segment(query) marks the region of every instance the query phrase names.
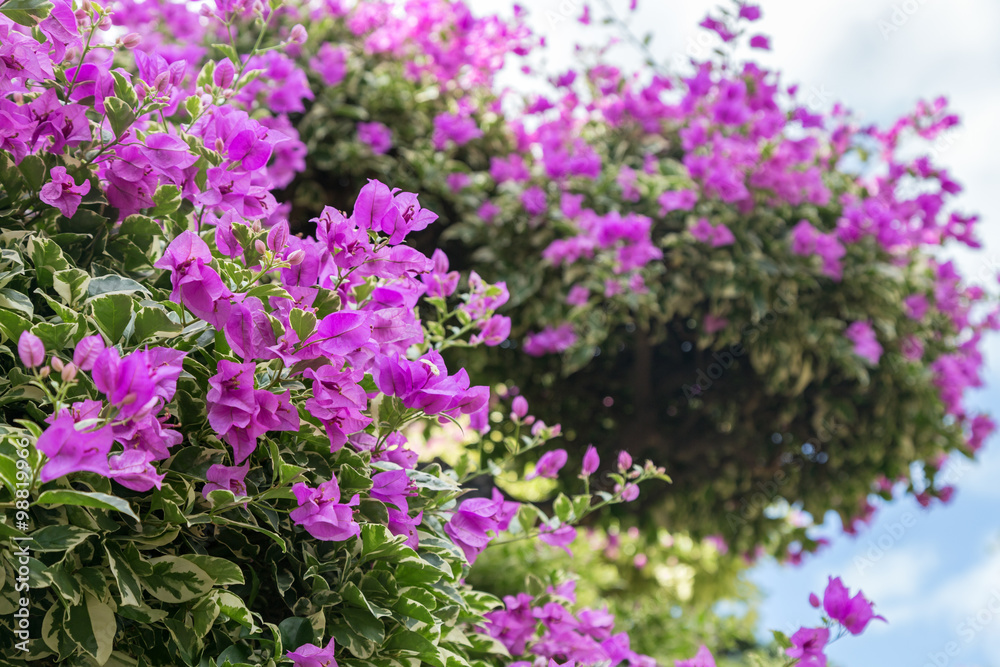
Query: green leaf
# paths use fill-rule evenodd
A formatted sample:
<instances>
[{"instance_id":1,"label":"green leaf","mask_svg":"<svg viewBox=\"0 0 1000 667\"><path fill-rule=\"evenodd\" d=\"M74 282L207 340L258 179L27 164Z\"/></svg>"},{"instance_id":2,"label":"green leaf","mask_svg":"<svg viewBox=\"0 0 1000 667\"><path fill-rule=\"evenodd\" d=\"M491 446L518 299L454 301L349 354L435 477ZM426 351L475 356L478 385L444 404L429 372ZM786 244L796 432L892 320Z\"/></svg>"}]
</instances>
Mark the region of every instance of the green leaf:
<instances>
[{"instance_id":1,"label":"green leaf","mask_svg":"<svg viewBox=\"0 0 1000 667\"><path fill-rule=\"evenodd\" d=\"M146 605L130 606L126 605L122 605L118 607L117 613L124 618L135 621L139 623L150 624L161 621L167 617L167 612L159 609L154 609Z\"/></svg>"},{"instance_id":2,"label":"green leaf","mask_svg":"<svg viewBox=\"0 0 1000 667\"><path fill-rule=\"evenodd\" d=\"M188 665L194 665L198 656L204 648L203 641L196 634L193 629L183 622L172 618L168 618L163 621L171 636L172 643L177 647L180 659Z\"/></svg>"},{"instance_id":3,"label":"green leaf","mask_svg":"<svg viewBox=\"0 0 1000 667\"><path fill-rule=\"evenodd\" d=\"M134 303L131 296L124 294L106 294L93 299L90 303L93 310L93 316L98 326L113 344L118 343L132 318L133 313L132 309Z\"/></svg>"},{"instance_id":4,"label":"green leaf","mask_svg":"<svg viewBox=\"0 0 1000 667\"><path fill-rule=\"evenodd\" d=\"M435 476L425 472L416 470L407 470L408 476L418 488L424 488L436 491L457 491L461 488L452 480Z\"/></svg>"},{"instance_id":5,"label":"green leaf","mask_svg":"<svg viewBox=\"0 0 1000 667\"><path fill-rule=\"evenodd\" d=\"M171 320L166 310L153 307L140 307L135 316L131 343L136 344L155 336L165 338L179 334L182 330L180 323Z\"/></svg>"},{"instance_id":6,"label":"green leaf","mask_svg":"<svg viewBox=\"0 0 1000 667\"><path fill-rule=\"evenodd\" d=\"M317 320L316 316L312 313L299 309L292 309L289 313L289 321L299 340L304 342L315 331Z\"/></svg>"},{"instance_id":7,"label":"green leaf","mask_svg":"<svg viewBox=\"0 0 1000 667\"><path fill-rule=\"evenodd\" d=\"M247 297L256 297L265 300L270 297L291 298L289 294L284 288L277 284L273 283L266 283L268 284L256 285L247 291Z\"/></svg>"},{"instance_id":8,"label":"green leaf","mask_svg":"<svg viewBox=\"0 0 1000 667\"><path fill-rule=\"evenodd\" d=\"M7 288L0 288L0 308L4 308L19 311L25 314L29 319L33 317L34 311L33 304L28 296L21 292Z\"/></svg>"},{"instance_id":9,"label":"green leaf","mask_svg":"<svg viewBox=\"0 0 1000 667\"><path fill-rule=\"evenodd\" d=\"M371 613L365 610L350 608L344 608L339 611L348 625L353 631L376 644L381 644L385 638L385 631L383 623Z\"/></svg>"},{"instance_id":10,"label":"green leaf","mask_svg":"<svg viewBox=\"0 0 1000 667\"><path fill-rule=\"evenodd\" d=\"M311 622L307 618L297 617L289 617L280 622L278 627L281 634L282 644L284 646L296 648L308 643L313 643L315 639Z\"/></svg>"},{"instance_id":11,"label":"green leaf","mask_svg":"<svg viewBox=\"0 0 1000 667\"><path fill-rule=\"evenodd\" d=\"M397 561L406 556L412 556L415 552L405 545L405 536L397 536L392 534L386 526L369 523L361 524L362 548L362 553L359 563L364 563L377 559L392 562Z\"/></svg>"},{"instance_id":12,"label":"green leaf","mask_svg":"<svg viewBox=\"0 0 1000 667\"><path fill-rule=\"evenodd\" d=\"M221 516L212 516L211 521L217 525L223 525L236 527L261 533L271 538L280 547L283 552L287 552L287 545L285 539L276 533L256 525L228 519Z\"/></svg>"},{"instance_id":13,"label":"green leaf","mask_svg":"<svg viewBox=\"0 0 1000 667\"><path fill-rule=\"evenodd\" d=\"M71 505L113 510L124 513L139 522L139 517L134 513L126 500L108 494L93 492L85 492L68 489L44 491L35 502L39 504Z\"/></svg>"},{"instance_id":14,"label":"green leaf","mask_svg":"<svg viewBox=\"0 0 1000 667\"><path fill-rule=\"evenodd\" d=\"M241 62L236 51L231 45L222 43L216 43L211 45L218 50L226 57L232 61L235 65L240 66Z\"/></svg>"},{"instance_id":15,"label":"green leaf","mask_svg":"<svg viewBox=\"0 0 1000 667\"><path fill-rule=\"evenodd\" d=\"M554 502L553 508L557 517L564 523L571 521L575 518L573 503L570 500L565 494L560 493Z\"/></svg>"},{"instance_id":16,"label":"green leaf","mask_svg":"<svg viewBox=\"0 0 1000 667\"><path fill-rule=\"evenodd\" d=\"M162 237L163 233L159 224L154 220L147 216L137 214L133 214L125 218L120 225L118 229L118 236L130 239L141 247L150 247L154 238Z\"/></svg>"},{"instance_id":17,"label":"green leaf","mask_svg":"<svg viewBox=\"0 0 1000 667\"><path fill-rule=\"evenodd\" d=\"M77 268L70 268L56 272L53 276L53 288L66 305L74 305L86 295L91 278L89 274Z\"/></svg>"},{"instance_id":18,"label":"green leaf","mask_svg":"<svg viewBox=\"0 0 1000 667\"><path fill-rule=\"evenodd\" d=\"M39 21L47 17L54 5L47 0L8 0L0 6L0 13L4 14L11 20L15 22L28 27L32 27Z\"/></svg>"},{"instance_id":19,"label":"green leaf","mask_svg":"<svg viewBox=\"0 0 1000 667\"><path fill-rule=\"evenodd\" d=\"M211 86L214 82L213 77L215 66L215 61L209 60L203 65L196 78L196 88L203 88L206 84Z\"/></svg>"},{"instance_id":20,"label":"green leaf","mask_svg":"<svg viewBox=\"0 0 1000 667\"><path fill-rule=\"evenodd\" d=\"M53 275L57 272L69 268L70 264L66 259L60 247L50 239L43 239L36 236L29 239L28 246L29 255L36 271L36 279L40 287L49 288L53 286Z\"/></svg>"},{"instance_id":21,"label":"green leaf","mask_svg":"<svg viewBox=\"0 0 1000 667\"><path fill-rule=\"evenodd\" d=\"M11 311L7 310L0 310L0 331L5 337L16 345L22 332L26 331L31 329L31 322Z\"/></svg>"},{"instance_id":22,"label":"green leaf","mask_svg":"<svg viewBox=\"0 0 1000 667\"><path fill-rule=\"evenodd\" d=\"M135 114L132 107L124 100L114 97L108 97L104 99L104 105L107 116L113 131L116 138L120 138L125 132L135 122Z\"/></svg>"},{"instance_id":23,"label":"green leaf","mask_svg":"<svg viewBox=\"0 0 1000 667\"><path fill-rule=\"evenodd\" d=\"M191 562L203 570L214 580L216 585L244 584L245 580L242 571L238 565L224 558L201 555L192 555L188 554L181 557Z\"/></svg>"},{"instance_id":24,"label":"green leaf","mask_svg":"<svg viewBox=\"0 0 1000 667\"><path fill-rule=\"evenodd\" d=\"M248 628L251 634L256 633L258 629L255 623L252 615L242 599L238 596L228 591L221 591L217 593L216 599L223 614L240 624Z\"/></svg>"},{"instance_id":25,"label":"green leaf","mask_svg":"<svg viewBox=\"0 0 1000 667\"><path fill-rule=\"evenodd\" d=\"M182 199L180 190L176 185L165 184L158 187L153 196L155 207L151 212L151 216L160 217L165 216L176 211L181 206Z\"/></svg>"},{"instance_id":26,"label":"green leaf","mask_svg":"<svg viewBox=\"0 0 1000 667\"><path fill-rule=\"evenodd\" d=\"M79 527L67 525L48 525L31 532L33 549L40 552L53 551L68 551L83 542L96 533Z\"/></svg>"},{"instance_id":27,"label":"green leaf","mask_svg":"<svg viewBox=\"0 0 1000 667\"><path fill-rule=\"evenodd\" d=\"M128 74L119 69L111 70L114 81L114 86L115 96L126 102L129 106L134 108L138 103L138 98L134 87Z\"/></svg>"},{"instance_id":28,"label":"green leaf","mask_svg":"<svg viewBox=\"0 0 1000 667\"><path fill-rule=\"evenodd\" d=\"M204 597L191 607L191 620L190 627L199 639L203 639L212 627L218 617L221 610L214 595L210 594Z\"/></svg>"},{"instance_id":29,"label":"green leaf","mask_svg":"<svg viewBox=\"0 0 1000 667\"><path fill-rule=\"evenodd\" d=\"M106 542L105 549L108 556L110 569L118 586L122 604L137 607L142 606L142 587L138 576L132 568L128 558L116 544ZM141 557L136 550L136 557ZM133 550L135 546L129 545Z\"/></svg>"},{"instance_id":30,"label":"green leaf","mask_svg":"<svg viewBox=\"0 0 1000 667\"><path fill-rule=\"evenodd\" d=\"M132 294L136 292L141 292L150 297L150 293L146 288L135 280L112 274L92 279L88 287L88 296L91 298L101 295L108 294Z\"/></svg>"},{"instance_id":31,"label":"green leaf","mask_svg":"<svg viewBox=\"0 0 1000 667\"><path fill-rule=\"evenodd\" d=\"M64 630L83 650L94 658L101 665L107 662L113 649L113 642L117 627L115 617L110 607L88 593L84 604L70 607Z\"/></svg>"},{"instance_id":32,"label":"green leaf","mask_svg":"<svg viewBox=\"0 0 1000 667\"><path fill-rule=\"evenodd\" d=\"M22 174L30 189L34 191L39 191L44 183L47 170L43 160L39 155L29 154L23 158L18 167ZM0 11L7 6L8 2L0 6Z\"/></svg>"},{"instance_id":33,"label":"green leaf","mask_svg":"<svg viewBox=\"0 0 1000 667\"><path fill-rule=\"evenodd\" d=\"M55 324L46 322L42 322L35 325L31 328L31 332L40 338L45 345L45 349L49 352L59 352L67 346L77 328L77 324L73 323L65 323Z\"/></svg>"},{"instance_id":34,"label":"green leaf","mask_svg":"<svg viewBox=\"0 0 1000 667\"><path fill-rule=\"evenodd\" d=\"M150 595L163 602L172 603L186 602L201 596L208 592L213 587L213 580L206 572L191 562L182 558L173 556L163 556L149 561L152 568L152 573L142 578L142 583Z\"/></svg>"}]
</instances>

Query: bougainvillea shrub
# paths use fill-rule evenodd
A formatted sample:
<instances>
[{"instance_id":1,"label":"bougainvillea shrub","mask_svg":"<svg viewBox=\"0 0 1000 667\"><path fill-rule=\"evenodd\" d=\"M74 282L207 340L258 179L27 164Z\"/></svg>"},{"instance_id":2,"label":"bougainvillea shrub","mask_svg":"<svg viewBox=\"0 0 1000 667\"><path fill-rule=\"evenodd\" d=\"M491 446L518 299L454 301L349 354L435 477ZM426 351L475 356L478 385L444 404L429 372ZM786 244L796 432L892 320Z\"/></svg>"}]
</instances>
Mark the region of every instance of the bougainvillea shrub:
<instances>
[{"instance_id":1,"label":"bougainvillea shrub","mask_svg":"<svg viewBox=\"0 0 1000 667\"><path fill-rule=\"evenodd\" d=\"M460 2L282 4L223 0L206 5L7 0L0 8L0 455L2 566L0 574L0 649L7 664L139 665L456 666L653 663L606 610L577 601L571 580L526 585L518 594L495 596L469 574L489 545L521 540L568 550L579 536L575 524L665 485L664 469L634 452L567 446L579 442L552 417L562 410L507 386L496 392L485 364L451 352L508 346L515 324L504 313L514 283L492 277L497 262L485 256L482 270L459 276L446 252L421 246L438 229L472 220L464 209L434 210L411 174L315 185L312 195L330 197L299 224L288 189L319 160L358 166L350 154L312 152L298 131L320 92L357 81L359 57L400 65L394 76L415 92L405 106L437 100L449 107L409 127L428 134L433 156L487 140L486 115L496 121L498 142L516 141L487 87L507 52L525 49L530 36L519 26L471 16ZM792 663L821 664L832 635L861 633L875 616L871 603L833 578L823 598L823 624L775 640ZM336 112L356 123L357 139L328 141L394 160L422 140L360 106ZM471 434L467 450L451 464L421 462L408 441L447 423ZM512 215L515 200L540 217L550 196L539 181L496 200ZM539 354L579 335L571 322L556 322L521 346ZM847 334L859 356L878 358L887 335L859 321ZM661 250L622 228L623 256L641 273ZM592 179L601 160L581 142L562 149L575 175ZM500 490L518 482L555 483L548 496L522 503ZM714 665L711 650L703 645L678 665ZM721 248L730 238L712 223L697 232ZM521 181L529 163L510 156L505 163ZM461 91L475 89L489 102L480 109ZM339 31L354 42L320 39L324 30ZM826 233L800 228L806 246ZM468 183L439 171L451 191ZM411 168L430 179L422 157Z\"/></svg>"},{"instance_id":2,"label":"bougainvillea shrub","mask_svg":"<svg viewBox=\"0 0 1000 667\"><path fill-rule=\"evenodd\" d=\"M506 454L460 470L421 466L401 431L419 421L461 421L470 430L487 434L499 400L460 369L448 369L439 352L454 344L497 344L510 323L494 311L508 299L504 284L436 282L434 260L403 242L408 234L435 222L416 196L372 180L361 189L348 213L326 208L315 221L315 235L293 236L286 222L269 218L278 208L272 190L284 177L282 120L251 116L240 97L261 75L247 64L287 48L305 35L300 26L276 43L266 38L264 8L219 8L208 29L224 34L239 10L257 14L258 42L242 59L233 45L198 70L184 61L134 50L142 38L134 32L113 36L110 6L0 5L4 129L0 177L3 278L0 306L3 367L1 477L4 487L3 656L13 663L134 664L336 664L490 664L508 661L511 649L488 632L488 614L504 602L463 582L469 567L500 532L562 546L574 540L573 521L638 494L638 486L663 470L624 462L611 475L616 490L565 497L554 514L511 501L495 490L484 497L465 497L467 481L511 467L521 453L543 445L559 433L518 407L518 437L500 438ZM535 653L593 663L649 660L630 651L627 637L606 623L585 636L586 650L552 641ZM547 451L535 474L556 477L567 459L562 449Z\"/></svg>"},{"instance_id":3,"label":"bougainvillea shrub","mask_svg":"<svg viewBox=\"0 0 1000 667\"><path fill-rule=\"evenodd\" d=\"M777 73L730 56L728 49L740 39L765 49L769 41L751 31L760 9L748 4L704 20L727 57L692 64L688 73L622 71L600 56L581 51L584 66L534 81L547 92L522 96L495 83L497 71L540 47L522 23L523 7L511 21L475 15L461 2L372 3L290 9L272 32L281 37L295 21L312 23L292 63L277 53L259 62L260 79L282 85L243 92L299 133L279 157L300 169L281 193L294 229L305 229L331 200L344 207L370 177L416 192L443 220L412 237L427 254L440 247L448 254L435 265L443 281L456 271L506 283L511 330L500 346L455 351L448 357L490 379L511 384L563 426L576 462L591 442L607 456L627 441L633 453L665 465L677 482L644 495L645 517L703 535L721 534L737 551L797 552L817 545L771 509L788 501L818 518L834 509L848 530L869 515L869 494L913 493L924 504L952 493L935 475L950 453L973 456L992 429L992 420L964 408L963 393L980 384L980 337L996 323L984 290L966 283L955 264L937 258L939 248L959 243L975 247L975 221L950 203L962 188L921 150L958 122L942 99L924 102L889 128L864 126L845 108L821 109ZM156 27L168 36L192 17L136 14L128 29Z\"/></svg>"}]
</instances>

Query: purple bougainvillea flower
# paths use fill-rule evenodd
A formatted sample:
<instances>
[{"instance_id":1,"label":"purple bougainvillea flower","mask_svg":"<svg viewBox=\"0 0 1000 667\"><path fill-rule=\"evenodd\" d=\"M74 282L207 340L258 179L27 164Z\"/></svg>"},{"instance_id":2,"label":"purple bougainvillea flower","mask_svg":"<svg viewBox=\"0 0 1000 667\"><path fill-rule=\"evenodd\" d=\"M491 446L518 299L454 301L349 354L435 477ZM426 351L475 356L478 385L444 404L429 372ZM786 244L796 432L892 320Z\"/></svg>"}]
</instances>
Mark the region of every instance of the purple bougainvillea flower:
<instances>
[{"instance_id":1,"label":"purple bougainvillea flower","mask_svg":"<svg viewBox=\"0 0 1000 667\"><path fill-rule=\"evenodd\" d=\"M790 657L798 660L797 664L801 667L827 667L827 656L822 652L829 639L829 630L825 628L801 628L790 637L792 646L786 649L786 654Z\"/></svg>"},{"instance_id":2,"label":"purple bougainvillea flower","mask_svg":"<svg viewBox=\"0 0 1000 667\"><path fill-rule=\"evenodd\" d=\"M473 498L462 501L456 512L445 526L445 530L462 550L470 564L475 562L478 556L498 533L506 529L520 506L517 502L505 501L498 489L494 488L492 498Z\"/></svg>"},{"instance_id":3,"label":"purple bougainvillea flower","mask_svg":"<svg viewBox=\"0 0 1000 667\"><path fill-rule=\"evenodd\" d=\"M675 667L716 667L714 657L706 646L701 645L695 656L687 660L675 661Z\"/></svg>"},{"instance_id":4,"label":"purple bougainvillea flower","mask_svg":"<svg viewBox=\"0 0 1000 667\"><path fill-rule=\"evenodd\" d=\"M138 449L129 449L120 454L110 456L108 460L110 472L108 476L120 484L134 491L141 492L149 491L154 488L160 489L166 474L159 474L151 462L155 459L155 453Z\"/></svg>"},{"instance_id":5,"label":"purple bougainvillea flower","mask_svg":"<svg viewBox=\"0 0 1000 667\"><path fill-rule=\"evenodd\" d=\"M305 644L299 647L294 651L289 651L286 657L293 661L294 667L339 667L334 655L335 651L335 641L332 637L327 645L323 648L310 643Z\"/></svg>"},{"instance_id":6,"label":"purple bougainvillea flower","mask_svg":"<svg viewBox=\"0 0 1000 667\"><path fill-rule=\"evenodd\" d=\"M70 412L64 410L37 440L36 448L47 456L48 460L40 472L39 479L43 482L47 482L70 473L80 471L89 471L108 477L110 473L108 462L109 453L113 442L112 431L109 426L103 426L97 429L78 428Z\"/></svg>"},{"instance_id":7,"label":"purple bougainvillea flower","mask_svg":"<svg viewBox=\"0 0 1000 667\"><path fill-rule=\"evenodd\" d=\"M701 218L697 222L690 230L693 236L699 241L710 244L714 247L719 247L733 244L736 238L725 224L712 225L707 218Z\"/></svg>"},{"instance_id":8,"label":"purple bougainvillea flower","mask_svg":"<svg viewBox=\"0 0 1000 667\"><path fill-rule=\"evenodd\" d=\"M358 139L363 143L367 144L373 153L377 155L385 154L392 146L392 132L388 127L381 123L377 122L362 122L357 124Z\"/></svg>"},{"instance_id":9,"label":"purple bougainvillea flower","mask_svg":"<svg viewBox=\"0 0 1000 667\"><path fill-rule=\"evenodd\" d=\"M490 347L498 346L508 338L511 330L511 321L509 317L498 315L494 315L480 324L480 332L477 333L470 337L470 344L474 346L479 344L483 344Z\"/></svg>"},{"instance_id":10,"label":"purple bougainvillea flower","mask_svg":"<svg viewBox=\"0 0 1000 667\"><path fill-rule=\"evenodd\" d=\"M533 479L537 477L541 477L553 479L557 477L560 470L566 463L568 459L568 453L563 449L557 449L545 453L540 457L533 472L524 478L527 480Z\"/></svg>"},{"instance_id":11,"label":"purple bougainvillea flower","mask_svg":"<svg viewBox=\"0 0 1000 667\"><path fill-rule=\"evenodd\" d=\"M207 396L209 423L219 436L224 436L235 427L242 428L248 427L257 409L254 392L254 378L255 364L251 362L240 364L220 359L217 368L217 374L209 379L209 389Z\"/></svg>"},{"instance_id":12,"label":"purple bougainvillea flower","mask_svg":"<svg viewBox=\"0 0 1000 667\"><path fill-rule=\"evenodd\" d=\"M316 57L309 61L310 68L319 73L326 86L335 86L343 80L347 72L346 59L346 49L338 48L327 42L320 47Z\"/></svg>"},{"instance_id":13,"label":"purple bougainvillea flower","mask_svg":"<svg viewBox=\"0 0 1000 667\"><path fill-rule=\"evenodd\" d=\"M568 546L576 539L577 533L576 529L572 526L568 525L563 525L553 530L547 526L543 526L539 535L539 539L543 542L551 546L562 548L567 554L573 555Z\"/></svg>"},{"instance_id":14,"label":"purple bougainvillea flower","mask_svg":"<svg viewBox=\"0 0 1000 667\"><path fill-rule=\"evenodd\" d=\"M456 146L461 146L474 139L481 137L484 133L478 127L473 119L449 113L443 113L435 117L433 122L434 128L432 140L436 150L444 150L450 141Z\"/></svg>"},{"instance_id":15,"label":"purple bougainvillea flower","mask_svg":"<svg viewBox=\"0 0 1000 667\"><path fill-rule=\"evenodd\" d=\"M154 264L155 268L170 269L173 288L170 299L182 304L198 317L220 330L224 328L230 314L232 293L225 285L217 272L208 265L212 258L211 251L206 243L196 234L186 230L176 237L167 248L164 255Z\"/></svg>"},{"instance_id":16,"label":"purple bougainvillea flower","mask_svg":"<svg viewBox=\"0 0 1000 667\"><path fill-rule=\"evenodd\" d=\"M875 332L871 325L867 322L855 322L848 326L845 335L854 345L854 353L867 360L871 365L878 365L883 349L878 342Z\"/></svg>"},{"instance_id":17,"label":"purple bougainvillea flower","mask_svg":"<svg viewBox=\"0 0 1000 667\"><path fill-rule=\"evenodd\" d=\"M303 375L307 378L313 380L312 389L313 396L306 400L306 409L325 426L330 441L331 451L337 451L344 445L349 436L362 430L371 423L371 419L362 413L368 406L368 398L360 383L364 375L360 371L348 370L338 371L332 366L327 365L315 370L307 369Z\"/></svg>"},{"instance_id":18,"label":"purple bougainvillea flower","mask_svg":"<svg viewBox=\"0 0 1000 667\"><path fill-rule=\"evenodd\" d=\"M299 506L289 514L290 518L317 539L327 541L343 541L360 535L360 527L353 519L353 507L358 505L360 501L357 494L346 504L339 503L341 496L337 479L333 478L314 489L301 482L294 485L292 489Z\"/></svg>"},{"instance_id":19,"label":"purple bougainvillea flower","mask_svg":"<svg viewBox=\"0 0 1000 667\"><path fill-rule=\"evenodd\" d=\"M929 307L928 301L925 295L921 294L914 294L904 298L904 311L909 318L916 320L922 320Z\"/></svg>"},{"instance_id":20,"label":"purple bougainvillea flower","mask_svg":"<svg viewBox=\"0 0 1000 667\"><path fill-rule=\"evenodd\" d=\"M246 361L272 358L274 353L269 350L278 343L271 324L264 310L262 302L256 297L245 298L241 303L234 303L224 329L226 339L233 351Z\"/></svg>"},{"instance_id":21,"label":"purple bougainvillea flower","mask_svg":"<svg viewBox=\"0 0 1000 667\"><path fill-rule=\"evenodd\" d=\"M57 166L50 170L50 179L40 190L39 197L42 201L60 210L65 217L74 217L83 197L90 191L91 185L90 180L84 180L81 184L77 185L72 177L68 175L65 167Z\"/></svg>"},{"instance_id":22,"label":"purple bougainvillea flower","mask_svg":"<svg viewBox=\"0 0 1000 667\"><path fill-rule=\"evenodd\" d=\"M25 329L20 335L17 346L18 355L23 365L28 368L34 368L41 365L44 361L45 355L45 350L44 345L40 338Z\"/></svg>"},{"instance_id":23,"label":"purple bougainvillea flower","mask_svg":"<svg viewBox=\"0 0 1000 667\"><path fill-rule=\"evenodd\" d=\"M246 461L242 466L227 466L219 464L215 464L209 467L206 473L206 477L208 481L203 489L203 495L207 498L210 492L214 490L228 490L238 497L247 495L247 489L245 483L245 478L249 470L249 461Z\"/></svg>"},{"instance_id":24,"label":"purple bougainvillea flower","mask_svg":"<svg viewBox=\"0 0 1000 667\"><path fill-rule=\"evenodd\" d=\"M658 198L658 202L661 206L660 215L665 215L671 211L680 210L691 210L697 202L698 195L696 191L692 190L664 191Z\"/></svg>"},{"instance_id":25,"label":"purple bougainvillea flower","mask_svg":"<svg viewBox=\"0 0 1000 667\"><path fill-rule=\"evenodd\" d=\"M132 417L139 417L150 414L160 401L166 402L172 397L173 391L158 392L156 372L150 363L150 351L138 350L122 358L118 357L116 348L106 348L97 355L92 370L92 376L95 387L105 395L110 403L118 409L117 418L122 419ZM173 387L180 368L175 375L171 373L174 379Z\"/></svg>"},{"instance_id":26,"label":"purple bougainvillea flower","mask_svg":"<svg viewBox=\"0 0 1000 667\"><path fill-rule=\"evenodd\" d=\"M539 332L527 335L524 342L523 349L525 353L534 356L541 356L545 354L562 352L570 348L577 341L577 336L573 329L573 324L565 323L555 327L545 327Z\"/></svg>"},{"instance_id":27,"label":"purple bougainvillea flower","mask_svg":"<svg viewBox=\"0 0 1000 667\"><path fill-rule=\"evenodd\" d=\"M524 191L521 197L522 204L527 212L531 215L540 215L546 211L547 207L547 197L545 191L541 188L537 186L532 186Z\"/></svg>"},{"instance_id":28,"label":"purple bougainvillea flower","mask_svg":"<svg viewBox=\"0 0 1000 667\"><path fill-rule=\"evenodd\" d=\"M454 293L459 283L460 275L457 271L449 271L449 261L446 254L440 249L436 249L432 255L433 269L427 273L421 274L420 279L427 288L426 294L430 297L447 297Z\"/></svg>"},{"instance_id":29,"label":"purple bougainvillea flower","mask_svg":"<svg viewBox=\"0 0 1000 667\"><path fill-rule=\"evenodd\" d=\"M863 631L871 620L876 619L886 621L883 617L874 615L871 603L864 596L860 591L853 597L849 597L849 591L839 577L835 578L831 577L824 593L823 604L824 609L830 618L839 622L852 634L857 635Z\"/></svg>"}]
</instances>

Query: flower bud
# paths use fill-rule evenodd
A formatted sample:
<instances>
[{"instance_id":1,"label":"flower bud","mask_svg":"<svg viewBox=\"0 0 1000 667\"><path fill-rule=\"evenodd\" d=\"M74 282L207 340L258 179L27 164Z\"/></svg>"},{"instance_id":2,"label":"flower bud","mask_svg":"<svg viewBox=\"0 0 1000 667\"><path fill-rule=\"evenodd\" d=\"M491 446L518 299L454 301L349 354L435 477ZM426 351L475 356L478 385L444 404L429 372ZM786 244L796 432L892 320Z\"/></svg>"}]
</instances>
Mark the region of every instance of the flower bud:
<instances>
[{"instance_id":1,"label":"flower bud","mask_svg":"<svg viewBox=\"0 0 1000 667\"><path fill-rule=\"evenodd\" d=\"M72 382L75 378L77 374L77 369L76 365L71 362L64 366L61 372L61 377L64 382Z\"/></svg>"},{"instance_id":2,"label":"flower bud","mask_svg":"<svg viewBox=\"0 0 1000 667\"><path fill-rule=\"evenodd\" d=\"M141 43L142 37L137 33L133 32L125 35L117 40L118 44L125 49L131 50L137 47Z\"/></svg>"},{"instance_id":3,"label":"flower bud","mask_svg":"<svg viewBox=\"0 0 1000 667\"><path fill-rule=\"evenodd\" d=\"M588 477L594 473L598 468L600 464L600 459L595 447L591 443L588 447L584 456L581 471L582 475Z\"/></svg>"},{"instance_id":4,"label":"flower bud","mask_svg":"<svg viewBox=\"0 0 1000 667\"><path fill-rule=\"evenodd\" d=\"M50 362L53 371L58 372L62 372L64 365L62 360L57 357L53 357Z\"/></svg>"},{"instance_id":5,"label":"flower bud","mask_svg":"<svg viewBox=\"0 0 1000 667\"><path fill-rule=\"evenodd\" d=\"M110 15L106 15L101 18L101 20L98 25L99 29L103 31L108 31L112 26L112 21Z\"/></svg>"},{"instance_id":6,"label":"flower bud","mask_svg":"<svg viewBox=\"0 0 1000 667\"><path fill-rule=\"evenodd\" d=\"M51 369L47 366L44 367L39 370L39 376L44 379L48 377L50 373Z\"/></svg>"},{"instance_id":7,"label":"flower bud","mask_svg":"<svg viewBox=\"0 0 1000 667\"><path fill-rule=\"evenodd\" d=\"M289 37L290 41L300 44L306 43L308 37L306 29L300 24L296 24L291 30Z\"/></svg>"},{"instance_id":8,"label":"flower bud","mask_svg":"<svg viewBox=\"0 0 1000 667\"><path fill-rule=\"evenodd\" d=\"M289 234L289 226L287 221L282 221L272 226L268 233L266 239L267 247L276 253L283 249L287 245Z\"/></svg>"},{"instance_id":9,"label":"flower bud","mask_svg":"<svg viewBox=\"0 0 1000 667\"><path fill-rule=\"evenodd\" d=\"M620 472L623 473L627 472L632 466L633 461L631 455L626 451L623 450L619 452L617 464Z\"/></svg>"},{"instance_id":10,"label":"flower bud","mask_svg":"<svg viewBox=\"0 0 1000 667\"><path fill-rule=\"evenodd\" d=\"M287 262L292 266L296 266L300 264L304 261L306 255L304 251L299 248L288 255Z\"/></svg>"},{"instance_id":11,"label":"flower bud","mask_svg":"<svg viewBox=\"0 0 1000 667\"><path fill-rule=\"evenodd\" d=\"M168 72L162 72L154 78L152 85L155 90L160 94L164 94L168 89L170 85L169 74Z\"/></svg>"},{"instance_id":12,"label":"flower bud","mask_svg":"<svg viewBox=\"0 0 1000 667\"><path fill-rule=\"evenodd\" d=\"M512 413L519 419L523 418L527 415L528 409L528 404L526 400L523 396L516 396L512 402Z\"/></svg>"},{"instance_id":13,"label":"flower bud","mask_svg":"<svg viewBox=\"0 0 1000 667\"><path fill-rule=\"evenodd\" d=\"M21 361L26 367L31 368L39 366L43 363L45 354L45 349L41 339L28 331L24 331L20 336L17 347L19 356Z\"/></svg>"},{"instance_id":14,"label":"flower bud","mask_svg":"<svg viewBox=\"0 0 1000 667\"><path fill-rule=\"evenodd\" d=\"M258 238L254 243L254 247L257 252L262 255L266 253L267 248L263 241Z\"/></svg>"}]
</instances>

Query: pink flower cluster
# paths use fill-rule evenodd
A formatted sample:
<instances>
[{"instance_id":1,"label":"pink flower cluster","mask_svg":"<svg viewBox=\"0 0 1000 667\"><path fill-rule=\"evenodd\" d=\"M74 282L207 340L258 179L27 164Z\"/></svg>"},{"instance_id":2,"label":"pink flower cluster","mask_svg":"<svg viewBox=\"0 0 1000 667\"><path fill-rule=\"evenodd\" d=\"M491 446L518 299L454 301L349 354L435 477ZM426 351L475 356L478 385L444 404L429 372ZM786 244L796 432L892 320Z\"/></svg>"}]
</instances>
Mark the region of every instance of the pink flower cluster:
<instances>
[{"instance_id":1,"label":"pink flower cluster","mask_svg":"<svg viewBox=\"0 0 1000 667\"><path fill-rule=\"evenodd\" d=\"M77 343L72 362L64 363L55 356L41 372L57 371L65 382L74 381L80 371L90 372L93 385L106 399L76 401L48 418L49 427L39 437L36 446L48 458L39 475L43 483L77 471L93 472L112 479L132 490L145 491L160 487L163 479L152 463L170 457L170 449L182 441L182 435L168 425L169 416L164 407L173 399L182 369L183 351L160 347L138 350L122 358L115 348L106 348L100 336L89 336ZM45 352L42 340L26 330L20 337L18 347L20 359L26 367L36 368L44 364ZM121 451L111 453L115 444L121 445Z\"/></svg>"},{"instance_id":2,"label":"pink flower cluster","mask_svg":"<svg viewBox=\"0 0 1000 667\"><path fill-rule=\"evenodd\" d=\"M653 658L632 652L627 632L614 633L615 618L605 609L581 609L575 613L568 608L576 602L575 584L571 582L555 588L549 587L546 595L535 598L525 593L504 597L504 608L486 614L485 632L500 641L515 658L523 658L511 664L520 667L531 667L533 662L522 657L534 656L569 664L594 665L605 664L618 665L623 663L643 667L652 667L656 664Z\"/></svg>"}]
</instances>

